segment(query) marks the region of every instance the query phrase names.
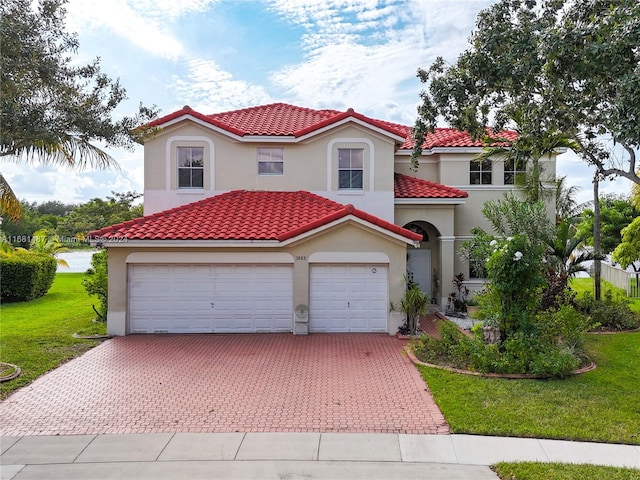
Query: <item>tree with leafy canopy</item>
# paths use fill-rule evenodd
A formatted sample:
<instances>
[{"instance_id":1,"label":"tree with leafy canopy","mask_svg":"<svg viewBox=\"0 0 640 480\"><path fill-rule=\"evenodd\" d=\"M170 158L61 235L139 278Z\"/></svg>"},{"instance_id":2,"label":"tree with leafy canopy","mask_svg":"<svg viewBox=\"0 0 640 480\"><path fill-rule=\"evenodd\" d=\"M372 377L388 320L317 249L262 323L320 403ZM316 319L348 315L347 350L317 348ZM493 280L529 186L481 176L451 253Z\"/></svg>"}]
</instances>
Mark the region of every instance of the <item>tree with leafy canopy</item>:
<instances>
[{"instance_id":1,"label":"tree with leafy canopy","mask_svg":"<svg viewBox=\"0 0 640 480\"><path fill-rule=\"evenodd\" d=\"M629 197L612 194L603 196L599 198L600 209L600 217L601 249L602 253L607 254L611 253L622 241L621 230L631 223L634 219L640 215L640 211L633 204ZM586 209L581 213L582 221L578 226L579 234L585 238L587 244L592 245L593 241L594 219L594 213L593 209Z\"/></svg>"},{"instance_id":2,"label":"tree with leafy canopy","mask_svg":"<svg viewBox=\"0 0 640 480\"><path fill-rule=\"evenodd\" d=\"M99 198L95 198L74 208L69 214L62 218L58 225L57 232L59 236L68 238L83 237L88 231L95 230L114 224L124 222L142 216L143 212L143 207L141 204L133 205L142 195L136 192L130 192L122 193L112 192L112 196L107 196L105 200Z\"/></svg>"},{"instance_id":3,"label":"tree with leafy canopy","mask_svg":"<svg viewBox=\"0 0 640 480\"><path fill-rule=\"evenodd\" d=\"M152 132L133 129L155 117L157 113L155 107L148 108L140 105L138 113L116 120L112 118L116 107L126 98L126 92L117 79L113 80L101 71L99 58L86 65L78 65L74 57L79 46L77 35L65 31L65 0L39 0L34 7L32 0L5 0L0 5L0 109L0 158L6 161L62 165L77 169L92 168L118 168L117 162L107 153L92 142L102 142L105 146L133 148L135 141ZM0 175L0 206L2 214L10 218L19 218L21 213L20 205L4 176Z\"/></svg>"},{"instance_id":4,"label":"tree with leafy canopy","mask_svg":"<svg viewBox=\"0 0 640 480\"><path fill-rule=\"evenodd\" d=\"M468 47L451 66L440 56L427 70L419 69L418 76L428 87L421 92L421 102L414 131L415 148L412 160L415 168L425 135L434 130L440 118L459 130L466 130L475 138L493 137L486 143L494 145L504 127L518 131L518 138L508 144L515 151L525 151L533 160L558 138L568 140L573 151L586 162L595 167L593 198L597 198L598 181L611 176L620 176L640 185L636 155L640 142L640 55L640 3L636 0L545 0L540 5L534 0L501 0L480 13ZM599 257L598 209L596 204L595 216L594 246ZM596 299L600 295L599 264L596 260Z\"/></svg>"},{"instance_id":5,"label":"tree with leafy canopy","mask_svg":"<svg viewBox=\"0 0 640 480\"><path fill-rule=\"evenodd\" d=\"M470 132L476 139L486 136L488 126L496 133L507 127L515 129L520 134L511 147L517 150L523 147L528 151L544 151L544 144L559 135L570 139L569 146L584 160L595 167L601 177L622 176L640 185L636 161L637 150L640 146L640 30L640 3L635 0L546 0L539 5L533 0L502 0L480 13L470 40L471 46L459 56L455 64L449 66L441 56L427 70L419 69L418 76L428 87L422 92L415 132L417 155L426 133L433 130L440 117L456 128ZM621 152L614 150L611 140L621 147Z\"/></svg>"},{"instance_id":6,"label":"tree with leafy canopy","mask_svg":"<svg viewBox=\"0 0 640 480\"><path fill-rule=\"evenodd\" d=\"M640 290L640 216L638 216L626 227L622 231L622 242L613 250L612 260L619 263L624 269L631 265L636 273L636 288Z\"/></svg>"}]
</instances>

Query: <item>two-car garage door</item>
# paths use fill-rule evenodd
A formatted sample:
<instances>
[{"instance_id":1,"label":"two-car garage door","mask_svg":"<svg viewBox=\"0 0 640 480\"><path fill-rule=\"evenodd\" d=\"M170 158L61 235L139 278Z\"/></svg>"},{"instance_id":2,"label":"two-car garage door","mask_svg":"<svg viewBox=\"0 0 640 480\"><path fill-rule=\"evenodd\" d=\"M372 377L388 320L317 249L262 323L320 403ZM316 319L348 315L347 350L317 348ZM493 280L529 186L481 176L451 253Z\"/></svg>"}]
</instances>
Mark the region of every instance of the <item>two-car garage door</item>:
<instances>
[{"instance_id":1,"label":"two-car garage door","mask_svg":"<svg viewBox=\"0 0 640 480\"><path fill-rule=\"evenodd\" d=\"M129 332L137 333L215 333L291 332L293 327L293 266L289 264L137 264L129 264ZM388 289L387 266L362 264L311 264L309 272L309 331L314 332L387 332Z\"/></svg>"},{"instance_id":2,"label":"two-car garage door","mask_svg":"<svg viewBox=\"0 0 640 480\"><path fill-rule=\"evenodd\" d=\"M292 295L293 269L291 265L233 264L130 264L129 269L129 320L131 333L145 333L276 332L290 332L292 328Z\"/></svg>"}]
</instances>

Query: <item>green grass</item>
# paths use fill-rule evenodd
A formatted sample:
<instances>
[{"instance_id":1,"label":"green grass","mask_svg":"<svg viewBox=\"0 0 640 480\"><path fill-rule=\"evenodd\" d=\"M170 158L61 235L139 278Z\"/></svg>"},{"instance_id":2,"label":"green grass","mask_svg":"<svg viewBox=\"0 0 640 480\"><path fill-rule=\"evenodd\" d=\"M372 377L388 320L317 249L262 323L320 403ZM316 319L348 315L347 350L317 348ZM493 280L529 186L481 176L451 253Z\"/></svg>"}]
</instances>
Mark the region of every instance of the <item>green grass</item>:
<instances>
[{"instance_id":1,"label":"green grass","mask_svg":"<svg viewBox=\"0 0 640 480\"><path fill-rule=\"evenodd\" d=\"M26 385L38 377L97 345L97 341L74 339L72 333L92 334L96 333L105 334L105 324L96 324L91 321L96 316L91 306L96 300L89 297L81 284L83 273L58 273L52 287L44 297L28 302L2 304L0 312L0 361L17 365L22 369L22 374L15 379L0 384L0 399L4 399L17 389Z\"/></svg>"},{"instance_id":2,"label":"green grass","mask_svg":"<svg viewBox=\"0 0 640 480\"><path fill-rule=\"evenodd\" d=\"M626 292L623 290L614 286L608 282L604 281L602 283L602 295L604 296L605 292L609 290L613 291L613 298L626 298L628 299L631 310L640 315L640 298L628 298L626 296ZM589 293L593 295L594 291L593 278L575 278L570 281L571 288L577 293L578 297L582 297L585 293Z\"/></svg>"},{"instance_id":3,"label":"green grass","mask_svg":"<svg viewBox=\"0 0 640 480\"><path fill-rule=\"evenodd\" d=\"M504 480L546 480L550 479L559 480L640 480L640 470L622 468L587 465L576 465L553 463L546 463L524 462L522 463L499 463L494 466L494 471Z\"/></svg>"},{"instance_id":4,"label":"green grass","mask_svg":"<svg viewBox=\"0 0 640 480\"><path fill-rule=\"evenodd\" d=\"M631 444L640 444L640 396L637 389L640 384L640 332L609 335L588 335L587 348L598 367L595 371L562 380L510 380L469 376L427 367L419 366L421 372L454 433L461 433L562 439Z\"/></svg>"}]
</instances>

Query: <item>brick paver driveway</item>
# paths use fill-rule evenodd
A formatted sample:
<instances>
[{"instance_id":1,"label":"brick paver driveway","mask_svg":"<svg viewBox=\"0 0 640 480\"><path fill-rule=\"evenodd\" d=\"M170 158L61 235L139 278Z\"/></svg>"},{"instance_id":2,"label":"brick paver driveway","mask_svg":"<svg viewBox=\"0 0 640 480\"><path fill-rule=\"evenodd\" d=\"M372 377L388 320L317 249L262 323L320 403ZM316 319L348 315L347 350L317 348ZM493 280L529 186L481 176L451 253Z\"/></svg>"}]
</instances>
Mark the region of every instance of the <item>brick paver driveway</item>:
<instances>
[{"instance_id":1,"label":"brick paver driveway","mask_svg":"<svg viewBox=\"0 0 640 480\"><path fill-rule=\"evenodd\" d=\"M0 435L33 435L170 432L261 432L265 431L435 433L448 433L448 428L417 370L401 352L403 343L385 334L335 334L300 336L288 334L257 334L251 335L147 335L114 338L35 381L0 404Z\"/></svg>"}]
</instances>

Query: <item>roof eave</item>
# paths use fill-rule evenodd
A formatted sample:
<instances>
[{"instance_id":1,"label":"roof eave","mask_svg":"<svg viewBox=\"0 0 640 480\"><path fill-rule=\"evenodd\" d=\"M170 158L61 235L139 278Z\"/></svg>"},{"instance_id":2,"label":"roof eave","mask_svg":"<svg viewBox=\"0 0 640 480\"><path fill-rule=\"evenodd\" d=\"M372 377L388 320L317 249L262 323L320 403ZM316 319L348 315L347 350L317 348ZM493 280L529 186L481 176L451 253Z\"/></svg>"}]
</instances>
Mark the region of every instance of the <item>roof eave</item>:
<instances>
[{"instance_id":1,"label":"roof eave","mask_svg":"<svg viewBox=\"0 0 640 480\"><path fill-rule=\"evenodd\" d=\"M217 132L230 137L237 141L242 141L246 137L239 132L234 132L226 129L220 126L214 124L208 121L201 119L190 114L185 114L158 125L159 127L164 128L180 123L184 121L191 121L201 126L206 128Z\"/></svg>"},{"instance_id":2,"label":"roof eave","mask_svg":"<svg viewBox=\"0 0 640 480\"><path fill-rule=\"evenodd\" d=\"M309 237L314 236L322 232L335 227L343 223L351 221L369 228L385 236L390 237L400 242L415 246L419 246L420 242L403 236L380 226L374 224L358 217L358 216L351 214L347 214L337 219L306 231L295 236L282 241L279 245L286 246L293 243L298 242Z\"/></svg>"},{"instance_id":3,"label":"roof eave","mask_svg":"<svg viewBox=\"0 0 640 480\"><path fill-rule=\"evenodd\" d=\"M395 198L394 203L396 205L462 205L466 203L466 198Z\"/></svg>"},{"instance_id":4,"label":"roof eave","mask_svg":"<svg viewBox=\"0 0 640 480\"><path fill-rule=\"evenodd\" d=\"M273 247L282 244L277 240L203 240L181 239L157 239L153 240L133 239L120 239L116 240L105 239L101 240L91 240L90 245L103 248L134 247L169 247L173 246L206 247Z\"/></svg>"},{"instance_id":5,"label":"roof eave","mask_svg":"<svg viewBox=\"0 0 640 480\"><path fill-rule=\"evenodd\" d=\"M373 124L352 116L346 116L348 117L338 119L330 123L321 125L318 128L310 127L301 130L295 134L298 141L302 141L312 137L316 136L340 126L350 123L355 123L366 128L374 131L380 134L393 139L394 141L404 143L406 138L379 127Z\"/></svg>"}]
</instances>

